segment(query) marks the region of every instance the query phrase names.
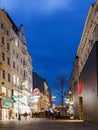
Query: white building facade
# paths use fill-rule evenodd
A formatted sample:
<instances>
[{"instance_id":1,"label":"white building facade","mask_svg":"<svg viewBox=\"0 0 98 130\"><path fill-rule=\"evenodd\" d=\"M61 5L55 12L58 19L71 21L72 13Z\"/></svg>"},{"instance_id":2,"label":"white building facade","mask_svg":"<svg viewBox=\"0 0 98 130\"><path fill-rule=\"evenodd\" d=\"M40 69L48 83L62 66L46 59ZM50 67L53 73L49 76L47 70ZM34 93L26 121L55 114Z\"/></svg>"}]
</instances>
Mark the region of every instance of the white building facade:
<instances>
[{"instance_id":1,"label":"white building facade","mask_svg":"<svg viewBox=\"0 0 98 130\"><path fill-rule=\"evenodd\" d=\"M30 113L30 106L28 106L28 98L32 96L32 59L28 52L26 44L26 42L24 34L24 29L22 24L18 29L8 14L5 10L1 9L0 12L0 119L3 120L15 118L18 118L19 114L23 114L25 112Z\"/></svg>"}]
</instances>

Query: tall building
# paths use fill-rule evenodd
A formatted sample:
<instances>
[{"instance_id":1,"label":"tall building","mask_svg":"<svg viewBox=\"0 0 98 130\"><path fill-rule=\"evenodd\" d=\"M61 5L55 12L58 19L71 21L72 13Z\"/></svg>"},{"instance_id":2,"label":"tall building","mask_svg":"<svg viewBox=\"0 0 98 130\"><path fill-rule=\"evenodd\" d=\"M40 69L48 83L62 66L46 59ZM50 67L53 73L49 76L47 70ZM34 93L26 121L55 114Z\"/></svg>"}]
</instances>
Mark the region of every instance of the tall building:
<instances>
[{"instance_id":1,"label":"tall building","mask_svg":"<svg viewBox=\"0 0 98 130\"><path fill-rule=\"evenodd\" d=\"M74 105L74 114L75 118L83 119L89 121L94 121L98 122L98 0L96 0L96 2L90 6L88 14L86 20L83 32L80 43L78 47L77 54L77 58L75 59L74 66L70 81L71 88L73 93Z\"/></svg>"},{"instance_id":2,"label":"tall building","mask_svg":"<svg viewBox=\"0 0 98 130\"><path fill-rule=\"evenodd\" d=\"M33 72L33 95L34 93L33 98L33 112L38 112L45 111L51 104L51 93L48 85L46 81L46 80L41 77L36 73Z\"/></svg>"},{"instance_id":3,"label":"tall building","mask_svg":"<svg viewBox=\"0 0 98 130\"><path fill-rule=\"evenodd\" d=\"M9 15L4 9L0 9L0 119L4 119L3 120L12 118L16 118L20 115L18 114L23 114L25 111L29 113L30 113L30 108L28 105L28 99L32 94L32 59L29 53L28 52L26 44L26 40L24 34L24 29L23 25L19 25L21 26L18 28L13 21Z\"/></svg>"}]
</instances>

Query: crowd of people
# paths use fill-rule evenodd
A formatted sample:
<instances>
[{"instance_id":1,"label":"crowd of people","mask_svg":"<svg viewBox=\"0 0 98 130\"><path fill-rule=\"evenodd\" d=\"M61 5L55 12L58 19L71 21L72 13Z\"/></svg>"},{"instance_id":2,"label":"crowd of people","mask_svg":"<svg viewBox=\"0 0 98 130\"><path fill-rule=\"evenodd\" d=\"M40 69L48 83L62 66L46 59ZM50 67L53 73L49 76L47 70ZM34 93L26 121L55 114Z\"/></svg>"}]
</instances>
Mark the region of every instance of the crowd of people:
<instances>
[{"instance_id":1,"label":"crowd of people","mask_svg":"<svg viewBox=\"0 0 98 130\"><path fill-rule=\"evenodd\" d=\"M44 111L38 112L32 112L32 114L28 114L26 111L22 116L24 116L25 119L30 118L36 118L34 119L38 118L42 118L53 119L70 119L70 114L66 111L55 111L51 108L48 109Z\"/></svg>"}]
</instances>

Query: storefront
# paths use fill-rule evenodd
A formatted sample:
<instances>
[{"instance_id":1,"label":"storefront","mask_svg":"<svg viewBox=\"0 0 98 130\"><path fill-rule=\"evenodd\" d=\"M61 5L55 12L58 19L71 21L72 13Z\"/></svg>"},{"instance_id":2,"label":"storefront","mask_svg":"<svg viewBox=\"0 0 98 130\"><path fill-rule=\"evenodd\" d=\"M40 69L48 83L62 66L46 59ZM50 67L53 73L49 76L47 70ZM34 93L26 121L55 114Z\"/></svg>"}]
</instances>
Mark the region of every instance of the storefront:
<instances>
[{"instance_id":1,"label":"storefront","mask_svg":"<svg viewBox=\"0 0 98 130\"><path fill-rule=\"evenodd\" d=\"M28 106L28 100L27 99L29 98L21 93L19 93L15 91L14 92L13 101L14 99L13 108L13 116L14 120L16 117L17 119L19 114L22 115L26 112L29 114L30 112L30 106Z\"/></svg>"},{"instance_id":2,"label":"storefront","mask_svg":"<svg viewBox=\"0 0 98 130\"><path fill-rule=\"evenodd\" d=\"M1 119L3 120L12 119L13 115L13 100L5 97L4 98L3 96L2 100L1 104L2 102L1 111Z\"/></svg>"}]
</instances>

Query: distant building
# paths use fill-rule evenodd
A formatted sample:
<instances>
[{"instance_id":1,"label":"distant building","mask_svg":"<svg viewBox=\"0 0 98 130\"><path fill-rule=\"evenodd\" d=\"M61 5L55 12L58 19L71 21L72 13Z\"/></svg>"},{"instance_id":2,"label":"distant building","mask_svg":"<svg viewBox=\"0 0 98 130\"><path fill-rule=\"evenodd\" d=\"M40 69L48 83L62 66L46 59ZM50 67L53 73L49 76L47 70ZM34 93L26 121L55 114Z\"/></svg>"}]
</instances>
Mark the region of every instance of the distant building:
<instances>
[{"instance_id":1,"label":"distant building","mask_svg":"<svg viewBox=\"0 0 98 130\"><path fill-rule=\"evenodd\" d=\"M4 9L0 9L0 119L3 120L12 118L16 118L20 115L18 114L23 114L26 110L26 112L30 112L30 108L28 105L28 96L29 98L32 94L32 59L29 53L28 52L26 44L26 40L24 34L24 29L23 25L19 25L21 26L18 28L13 21L9 15Z\"/></svg>"},{"instance_id":2,"label":"distant building","mask_svg":"<svg viewBox=\"0 0 98 130\"><path fill-rule=\"evenodd\" d=\"M41 77L36 73L33 72L32 76L33 74L33 95L34 93L33 101L33 105L32 103L33 107L33 111L36 112L44 111L46 109L51 105L51 93L48 85L46 81L46 80Z\"/></svg>"},{"instance_id":3,"label":"distant building","mask_svg":"<svg viewBox=\"0 0 98 130\"><path fill-rule=\"evenodd\" d=\"M77 52L77 56L74 62L74 68L71 77L70 81L71 89L73 94L74 106L74 117L88 121L94 121L98 122L98 0L96 0L96 3L91 5L89 10L88 15L86 20L84 29L79 46Z\"/></svg>"},{"instance_id":4,"label":"distant building","mask_svg":"<svg viewBox=\"0 0 98 130\"><path fill-rule=\"evenodd\" d=\"M37 74L38 73L33 72L33 89L37 88L41 91L39 92L44 92L44 82L45 80Z\"/></svg>"}]
</instances>

